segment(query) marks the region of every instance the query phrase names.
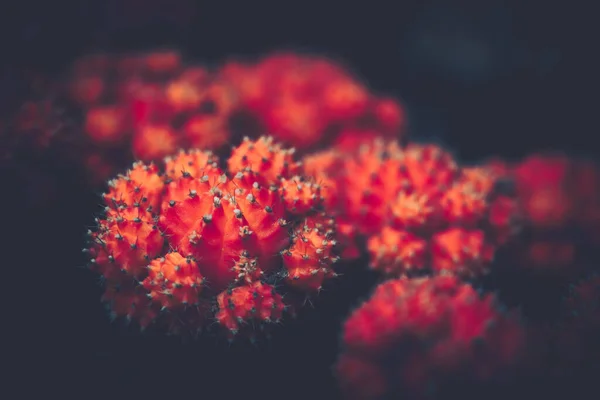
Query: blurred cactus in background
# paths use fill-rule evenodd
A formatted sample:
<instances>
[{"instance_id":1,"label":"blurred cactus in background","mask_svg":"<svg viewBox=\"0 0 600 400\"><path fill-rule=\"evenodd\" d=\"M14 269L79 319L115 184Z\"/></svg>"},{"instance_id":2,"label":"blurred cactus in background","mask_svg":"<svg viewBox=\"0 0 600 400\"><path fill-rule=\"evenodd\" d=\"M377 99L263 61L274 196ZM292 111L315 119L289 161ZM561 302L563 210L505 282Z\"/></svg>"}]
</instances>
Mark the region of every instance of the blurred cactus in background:
<instances>
[{"instance_id":1,"label":"blurred cactus in background","mask_svg":"<svg viewBox=\"0 0 600 400\"><path fill-rule=\"evenodd\" d=\"M52 147L73 163L87 170L91 185L96 187L134 159L156 161L180 149L195 148L225 151L244 136L258 137L263 132L270 132L281 142L303 151L317 149L337 140L343 145L349 146L376 135L400 137L405 133L406 119L402 106L395 100L374 95L340 66L323 58L284 53L270 55L255 63L230 62L213 71L201 65L186 65L179 51L166 49L148 53L115 55L100 53L78 59L62 79L51 83L42 98L27 100L15 117L4 122L5 134L11 143L24 143L37 148Z\"/></svg>"}]
</instances>

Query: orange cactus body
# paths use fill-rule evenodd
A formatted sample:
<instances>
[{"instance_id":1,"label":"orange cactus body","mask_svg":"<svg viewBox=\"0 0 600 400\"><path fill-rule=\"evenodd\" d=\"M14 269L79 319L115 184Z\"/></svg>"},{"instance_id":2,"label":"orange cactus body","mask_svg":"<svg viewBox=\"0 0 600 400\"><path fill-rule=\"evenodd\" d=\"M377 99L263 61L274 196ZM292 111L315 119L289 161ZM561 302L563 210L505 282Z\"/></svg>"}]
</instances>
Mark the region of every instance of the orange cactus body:
<instances>
[{"instance_id":1,"label":"orange cactus body","mask_svg":"<svg viewBox=\"0 0 600 400\"><path fill-rule=\"evenodd\" d=\"M197 267L197 263L190 258L185 258L177 252L165 254L165 257L153 260L148 267L149 273L142 283L142 285L148 292L148 296L164 307L171 309L175 309L178 307L183 307L189 304L197 304L199 299L199 295L204 283L204 279Z\"/></svg>"},{"instance_id":2,"label":"orange cactus body","mask_svg":"<svg viewBox=\"0 0 600 400\"><path fill-rule=\"evenodd\" d=\"M564 226L573 213L573 205L565 187L569 173L569 160L565 157L545 158L532 157L520 164L515 171L517 189L523 196L522 202L526 215L536 226Z\"/></svg>"},{"instance_id":3,"label":"orange cactus body","mask_svg":"<svg viewBox=\"0 0 600 400\"><path fill-rule=\"evenodd\" d=\"M597 166L593 163L564 156L555 156L533 155L516 166L511 174L516 181L517 193L523 205L525 216L533 225L539 229L563 228L567 226L577 225L585 229L597 230L600 205L600 175Z\"/></svg>"},{"instance_id":4,"label":"orange cactus body","mask_svg":"<svg viewBox=\"0 0 600 400\"><path fill-rule=\"evenodd\" d=\"M380 99L375 96L349 72L334 62L318 57L297 55L292 53L276 53L261 59L258 63L250 65L232 62L226 64L219 72L219 76L233 85L239 93L243 109L266 130L273 133L279 139L303 151L314 149L317 145L330 142L345 128L359 126L366 129L381 131L388 136L398 136L403 134L404 116L402 107L392 99Z\"/></svg>"},{"instance_id":5,"label":"orange cactus body","mask_svg":"<svg viewBox=\"0 0 600 400\"><path fill-rule=\"evenodd\" d=\"M333 179L343 166L342 158L340 153L334 150L329 150L308 155L303 157L302 168L303 174L314 178L315 182L320 186L325 208L331 210L339 204L338 191L338 186L339 182L335 179Z\"/></svg>"},{"instance_id":6,"label":"orange cactus body","mask_svg":"<svg viewBox=\"0 0 600 400\"><path fill-rule=\"evenodd\" d=\"M189 175L197 177L203 177L206 169L216 167L219 160L217 156L210 151L203 151L195 149L186 151L181 150L174 156L168 156L164 159L165 167L165 173L168 179L173 179Z\"/></svg>"},{"instance_id":7,"label":"orange cactus body","mask_svg":"<svg viewBox=\"0 0 600 400\"><path fill-rule=\"evenodd\" d=\"M375 269L381 270L387 275L402 275L404 272L411 273L423 272L426 265L427 265L428 245L427 241L420 237L407 231L401 231L388 227L384 227L380 235L375 236L369 239L367 245L367 249L371 256L371 267Z\"/></svg>"},{"instance_id":8,"label":"orange cactus body","mask_svg":"<svg viewBox=\"0 0 600 400\"><path fill-rule=\"evenodd\" d=\"M229 137L229 132L222 118L218 116L208 115L193 115L186 121L182 127L182 132L186 141L192 148L213 149L218 149L222 148L228 143Z\"/></svg>"},{"instance_id":9,"label":"orange cactus body","mask_svg":"<svg viewBox=\"0 0 600 400\"><path fill-rule=\"evenodd\" d=\"M225 80L232 83L235 88L236 88L241 101L248 109L254 112L262 110L268 101L267 94L266 80L261 76L257 72L253 66L230 62L224 65L219 71L219 75Z\"/></svg>"},{"instance_id":10,"label":"orange cactus body","mask_svg":"<svg viewBox=\"0 0 600 400\"><path fill-rule=\"evenodd\" d=\"M397 100L372 94L367 86L340 64L321 57L288 53L273 53L253 63L231 61L213 71L201 65L188 65L177 50L160 49L144 53L122 54L94 54L77 59L67 72L65 81L57 81L44 91L52 94L54 99L44 104L34 104L18 121L15 137L26 131L41 149L54 144L85 168L94 186L105 181L104 169L98 171L85 160L102 158L113 171L121 170L129 159L156 161L180 148L199 148L225 152L227 144L237 145L244 135L256 138L263 132L269 132L285 144L307 153L340 140L341 146L348 148L378 135L392 138L404 135L405 116L403 107ZM64 109L62 99L84 117L82 122L69 119L70 115L53 115Z\"/></svg>"},{"instance_id":11,"label":"orange cactus body","mask_svg":"<svg viewBox=\"0 0 600 400\"><path fill-rule=\"evenodd\" d=\"M313 181L309 180L308 181L299 176L295 176L290 179L281 178L281 194L286 207L290 212L302 215L320 209L323 203L323 197L321 194L321 187Z\"/></svg>"},{"instance_id":12,"label":"orange cactus body","mask_svg":"<svg viewBox=\"0 0 600 400\"><path fill-rule=\"evenodd\" d=\"M176 151L178 147L178 138L176 133L172 128L167 125L148 125L140 126L133 135L132 147L133 153L137 159L148 161L160 159Z\"/></svg>"},{"instance_id":13,"label":"orange cactus body","mask_svg":"<svg viewBox=\"0 0 600 400\"><path fill-rule=\"evenodd\" d=\"M458 183L452 187L441 196L440 203L444 220L451 224L461 224L465 226L476 226L484 217L487 211L489 205L487 199L488 191L478 190L474 187L468 184L464 184Z\"/></svg>"},{"instance_id":14,"label":"orange cactus body","mask_svg":"<svg viewBox=\"0 0 600 400\"><path fill-rule=\"evenodd\" d=\"M123 110L117 107L112 106L110 107L97 107L90 110L86 113L85 131L92 141L100 144L107 143L114 143L124 140L129 132L129 127L126 121Z\"/></svg>"},{"instance_id":15,"label":"orange cactus body","mask_svg":"<svg viewBox=\"0 0 600 400\"><path fill-rule=\"evenodd\" d=\"M435 383L440 390L455 377L467 377L476 382L489 381L510 370L521 354L525 337L523 329L516 320L496 310L493 296L480 297L472 287L451 276L438 276L433 278L403 279L388 281L378 286L370 298L353 312L343 325L343 349L336 367L339 382L350 398L383 398L390 393L402 390L417 396L426 395L430 383ZM371 385L354 373L356 367L373 375ZM390 371L394 371L394 379L390 379Z\"/></svg>"},{"instance_id":16,"label":"orange cactus body","mask_svg":"<svg viewBox=\"0 0 600 400\"><path fill-rule=\"evenodd\" d=\"M175 333L200 330L203 326L202 319L210 317L207 306L210 298L216 296L219 309L215 317L231 336L254 320L264 323L279 320L286 306L280 294L267 281L276 277L286 278L287 286L292 290L309 294L318 292L326 281L336 276L333 267L338 258L335 252L335 221L323 215L316 197L311 194L299 199L287 197L290 182L301 181L310 189L316 186L311 180L294 175L300 170L290 151L282 148L270 138L260 138L255 141L248 140L234 150L222 170L217 157L209 151L183 151L165 158L163 175L155 166L138 163L126 174L110 182L110 190L104 197L107 207L96 232L90 232L92 243L90 250L94 270L102 274L107 281L118 284L125 280L137 281L136 293L144 293L151 302L153 312L159 309L159 316L152 318ZM259 157L257 168L253 168L248 160ZM160 311L169 310L168 316Z\"/></svg>"},{"instance_id":17,"label":"orange cactus body","mask_svg":"<svg viewBox=\"0 0 600 400\"><path fill-rule=\"evenodd\" d=\"M290 285L311 291L320 290L323 284L326 279L335 276L335 272L332 268L333 254L333 248L336 244L334 240L323 234L323 230L316 226L315 222L309 219L302 224L294 233L292 240L292 244L283 254L284 265L287 271L287 279Z\"/></svg>"},{"instance_id":18,"label":"orange cactus body","mask_svg":"<svg viewBox=\"0 0 600 400\"><path fill-rule=\"evenodd\" d=\"M217 298L217 303L219 307L216 317L218 322L235 334L241 329L242 324L246 324L254 321L265 322L277 322L282 318L285 307L281 295L277 293L271 285L265 284L258 281L250 285L238 287L222 292Z\"/></svg>"},{"instance_id":19,"label":"orange cactus body","mask_svg":"<svg viewBox=\"0 0 600 400\"><path fill-rule=\"evenodd\" d=\"M326 84L323 95L323 102L326 111L333 120L345 120L352 119L364 114L368 106L370 100L368 91L363 87L352 80L348 79L337 79Z\"/></svg>"},{"instance_id":20,"label":"orange cactus body","mask_svg":"<svg viewBox=\"0 0 600 400\"><path fill-rule=\"evenodd\" d=\"M431 265L434 272L451 271L462 277L471 278L480 276L487 272L487 267L491 264L495 248L486 242L485 233L480 230L467 230L459 228L452 228L445 231L437 233L432 237L432 246L431 250L432 254Z\"/></svg>"},{"instance_id":21,"label":"orange cactus body","mask_svg":"<svg viewBox=\"0 0 600 400\"><path fill-rule=\"evenodd\" d=\"M165 91L165 95L169 103L175 110L180 112L189 111L199 108L203 99L201 88L196 84L185 79L180 78L167 84Z\"/></svg>"},{"instance_id":22,"label":"orange cactus body","mask_svg":"<svg viewBox=\"0 0 600 400\"><path fill-rule=\"evenodd\" d=\"M297 174L299 170L299 163L293 160L294 149L284 149L278 144L274 143L272 137L263 137L256 141L253 141L246 137L241 144L233 150L228 161L228 166L229 170L237 170L242 171L248 168L259 173L269 183L277 182L279 178L291 177Z\"/></svg>"},{"instance_id":23,"label":"orange cactus body","mask_svg":"<svg viewBox=\"0 0 600 400\"><path fill-rule=\"evenodd\" d=\"M280 101L269 107L268 113L264 119L265 126L269 131L277 133L279 139L293 144L300 149L310 148L322 138L324 127L321 111L318 105L307 101L303 101L290 97L283 97Z\"/></svg>"},{"instance_id":24,"label":"orange cactus body","mask_svg":"<svg viewBox=\"0 0 600 400\"><path fill-rule=\"evenodd\" d=\"M262 260L261 266L264 271L268 271L273 264L270 258L286 246L289 240L285 225L283 204L277 193L263 186L258 185L257 181L240 173L230 181L218 167L205 172L204 176L197 178L192 176L180 178L168 184L164 199L163 212L159 223L174 242L179 243L179 251L195 258L202 258L207 265L207 270L202 272L215 288L224 289L235 276L232 261L238 259L241 252L248 247L252 247L256 256Z\"/></svg>"},{"instance_id":25,"label":"orange cactus body","mask_svg":"<svg viewBox=\"0 0 600 400\"><path fill-rule=\"evenodd\" d=\"M350 237L358 235L366 239L366 249L371 258L370 267L390 276L413 274L450 272L465 277L476 278L487 272L497 245L506 241L515 230L517 208L513 198L497 194L495 188L500 176L487 168L459 167L451 155L438 146L413 144L402 148L397 142L375 139L363 143L358 150L346 155L340 151L331 151L305 157L304 169L318 179L333 182L334 195L326 198L336 200L323 206L338 219L337 239L343 245L351 241ZM342 221L352 221L355 230L347 230L343 238Z\"/></svg>"},{"instance_id":26,"label":"orange cactus body","mask_svg":"<svg viewBox=\"0 0 600 400\"><path fill-rule=\"evenodd\" d=\"M369 234L379 231L389 216L386 203L397 195L408 182L399 166L397 158L403 151L394 143L385 144L379 141L374 146L366 145L361 148L357 156L348 159L344 164L342 180L342 186L350 185L344 194L345 212L350 219L357 221L358 229L364 234Z\"/></svg>"},{"instance_id":27,"label":"orange cactus body","mask_svg":"<svg viewBox=\"0 0 600 400\"><path fill-rule=\"evenodd\" d=\"M120 175L116 178L108 181L109 191L103 195L104 202L111 209L118 210L124 207L142 207L145 211L149 208L152 210L159 210L161 196L164 186L164 182L158 174L158 167L154 164L146 165L140 162L135 162L125 175Z\"/></svg>"},{"instance_id":28,"label":"orange cactus body","mask_svg":"<svg viewBox=\"0 0 600 400\"><path fill-rule=\"evenodd\" d=\"M140 207L133 207L129 208L121 207L117 210L108 210L107 218L100 227L98 234L94 236L95 247L93 266L108 280L118 280L120 274L124 274L138 279L143 276L146 262L156 256L163 250L164 240L150 212L146 211Z\"/></svg>"}]
</instances>

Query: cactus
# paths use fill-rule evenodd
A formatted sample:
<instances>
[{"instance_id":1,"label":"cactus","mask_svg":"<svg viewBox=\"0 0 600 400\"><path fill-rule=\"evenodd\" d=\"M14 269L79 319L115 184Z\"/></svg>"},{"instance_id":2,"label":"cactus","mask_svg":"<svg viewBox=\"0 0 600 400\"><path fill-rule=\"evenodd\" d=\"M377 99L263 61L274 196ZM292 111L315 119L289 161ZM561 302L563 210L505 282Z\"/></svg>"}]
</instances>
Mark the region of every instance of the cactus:
<instances>
[{"instance_id":1,"label":"cactus","mask_svg":"<svg viewBox=\"0 0 600 400\"><path fill-rule=\"evenodd\" d=\"M326 204L326 208L335 216L338 224L338 241L343 242L357 242L356 236L366 239L366 250L369 254L372 268L392 277L413 274L451 272L465 278L476 278L487 272L497 245L504 243L515 232L517 211L515 200L496 191L496 184L499 178L491 168L459 167L450 153L435 145L410 144L403 148L397 143L377 139L362 144L357 152L345 153L336 149L305 157L306 173L326 183L333 195L328 197L335 200ZM352 221L353 225L343 226L344 221ZM354 251L355 257L361 251Z\"/></svg>"},{"instance_id":2,"label":"cactus","mask_svg":"<svg viewBox=\"0 0 600 400\"><path fill-rule=\"evenodd\" d=\"M330 144L346 146L380 135L387 137L404 137L406 117L402 105L392 98L377 96L340 64L320 57L290 53L273 53L251 63L228 62L211 70L203 65L187 64L177 50L160 49L146 53L90 54L79 59L59 77L36 77L31 84L32 93L14 118L1 121L7 148L2 157L12 158L20 146L47 154L59 153L60 162L79 167L86 173L85 183L97 188L135 160L156 162L180 149L202 148L225 155L229 145L238 145L244 134L256 139L263 132L272 132L278 141L307 153Z\"/></svg>"},{"instance_id":3,"label":"cactus","mask_svg":"<svg viewBox=\"0 0 600 400\"><path fill-rule=\"evenodd\" d=\"M600 174L596 163L568 156L561 153L540 153L531 155L513 164L498 162L490 163L490 167L496 168L502 178L514 182L514 192L519 204L525 240L521 240L510 249L520 267L550 275L566 275L573 279L580 273L585 260L592 256L596 262L598 253L594 250L600 242Z\"/></svg>"},{"instance_id":4,"label":"cactus","mask_svg":"<svg viewBox=\"0 0 600 400\"><path fill-rule=\"evenodd\" d=\"M98 229L90 232L92 269L101 274L108 286L104 299L110 302L112 314L137 320L143 328L152 322L165 327L172 333L183 333L186 329L196 331L207 325L211 303L214 309L213 316L231 337L249 327L252 321L267 324L279 321L288 307L278 289L278 282L292 291L307 294L318 293L327 280L336 276L332 265L338 260L335 248L335 221L323 214L316 183L298 176L300 166L292 157L293 151L282 148L269 137L262 137L255 141L247 139L233 151L223 170L212 152L195 150L183 151L166 158L161 169L156 165L136 162L127 173L109 182L110 189L103 197L106 206L104 216L98 219ZM292 192L299 186L309 191Z\"/></svg>"},{"instance_id":5,"label":"cactus","mask_svg":"<svg viewBox=\"0 0 600 400\"><path fill-rule=\"evenodd\" d=\"M499 310L492 295L480 296L470 285L461 282L453 275L440 275L426 278L404 278L386 281L377 287L371 297L354 311L344 323L342 338L342 352L336 366L337 377L348 399L377 399L393 393L409 393L417 398L431 394L431 389L437 387L440 393L455 380L480 383L493 381L509 370L519 360L525 341L525 332L517 320Z\"/></svg>"},{"instance_id":6,"label":"cactus","mask_svg":"<svg viewBox=\"0 0 600 400\"><path fill-rule=\"evenodd\" d=\"M343 133L344 129L362 130L366 129L377 130L379 135L394 137L404 135L406 120L402 106L395 100L388 98L381 98L369 92L368 88L340 65L325 58L284 52L271 54L254 63L229 62L219 69L218 74L236 88L244 109L264 130L277 133L277 139L290 144L302 151L314 149Z\"/></svg>"}]
</instances>

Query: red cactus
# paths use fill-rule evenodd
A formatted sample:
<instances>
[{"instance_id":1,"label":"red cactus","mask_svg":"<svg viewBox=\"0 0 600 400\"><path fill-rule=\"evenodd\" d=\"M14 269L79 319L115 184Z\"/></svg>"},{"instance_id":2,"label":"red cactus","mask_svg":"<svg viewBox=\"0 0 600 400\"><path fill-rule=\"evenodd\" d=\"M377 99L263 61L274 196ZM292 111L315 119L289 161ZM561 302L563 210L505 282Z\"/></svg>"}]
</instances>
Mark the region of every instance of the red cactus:
<instances>
[{"instance_id":1,"label":"red cactus","mask_svg":"<svg viewBox=\"0 0 600 400\"><path fill-rule=\"evenodd\" d=\"M289 179L282 178L281 183L281 194L287 209L294 213L302 215L311 209L321 208L324 199L321 193L321 186L310 180L306 180L300 176L294 176Z\"/></svg>"},{"instance_id":2,"label":"red cactus","mask_svg":"<svg viewBox=\"0 0 600 400\"><path fill-rule=\"evenodd\" d=\"M113 282L108 284L101 300L105 302L110 306L110 319L125 318L130 321L135 319L142 329L146 329L158 315L157 307L153 307L144 290L132 281L125 281L117 284Z\"/></svg>"},{"instance_id":3,"label":"red cactus","mask_svg":"<svg viewBox=\"0 0 600 400\"><path fill-rule=\"evenodd\" d=\"M164 255L165 257L153 260L148 267L148 275L141 284L148 292L148 297L154 300L163 307L173 310L196 302L202 289L204 283L204 279L199 270L196 262L190 258L184 258L180 253L175 252Z\"/></svg>"},{"instance_id":4,"label":"red cactus","mask_svg":"<svg viewBox=\"0 0 600 400\"><path fill-rule=\"evenodd\" d=\"M395 142L385 142L379 139L362 145L357 152L346 154L334 150L305 158L306 172L333 185L335 203L326 203L326 208L338 218L338 239L343 243L351 241L349 237L342 237L341 223L352 220L354 227L347 234L365 236L372 267L392 276L429 271L438 273L444 271L471 278L479 276L486 271L492 259L496 245L505 242L513 231L516 208L514 199L495 193L495 185L499 177L488 168L459 167L450 154L437 146L412 144L402 148ZM322 171L317 170L311 164L322 165Z\"/></svg>"},{"instance_id":5,"label":"red cactus","mask_svg":"<svg viewBox=\"0 0 600 400\"><path fill-rule=\"evenodd\" d=\"M139 127L134 134L132 142L132 152L138 159L149 160L159 159L165 155L173 153L178 147L178 140L177 135L174 129L167 125L157 125L148 125Z\"/></svg>"},{"instance_id":6,"label":"red cactus","mask_svg":"<svg viewBox=\"0 0 600 400\"><path fill-rule=\"evenodd\" d=\"M320 290L325 280L336 275L331 266L329 260L334 257L333 248L336 243L331 237L331 233L328 226L321 225L318 220L311 218L307 218L294 232L291 245L287 250L283 252L283 260L287 273L287 281L291 286L310 291Z\"/></svg>"},{"instance_id":7,"label":"red cactus","mask_svg":"<svg viewBox=\"0 0 600 400\"><path fill-rule=\"evenodd\" d=\"M259 281L254 281L251 285L241 286L220 293L217 298L217 302L219 310L216 315L217 321L235 335L239 331L244 323L255 319L265 322L277 322L282 318L285 307L282 297L271 285L265 284Z\"/></svg>"},{"instance_id":8,"label":"red cactus","mask_svg":"<svg viewBox=\"0 0 600 400\"><path fill-rule=\"evenodd\" d=\"M13 121L9 121L8 131L13 141L35 146L45 151L58 149L73 163L84 166L91 184L97 185L124 168L133 159L155 162L181 148L198 148L225 151L228 144L237 145L242 133L255 138L263 132L271 132L277 139L302 151L312 150L337 141L339 146L362 142L375 136L398 137L404 135L406 118L402 107L395 99L377 97L340 65L322 58L288 53L275 53L250 64L231 62L213 71L198 65L185 65L179 52L166 49L142 54L92 54L77 60L60 81L49 82L43 90L43 98L32 99Z\"/></svg>"},{"instance_id":9,"label":"red cactus","mask_svg":"<svg viewBox=\"0 0 600 400\"><path fill-rule=\"evenodd\" d=\"M600 174L597 167L594 163L562 155L534 154L513 165L504 164L503 168L496 166L502 176L514 182L515 196L519 203L526 238L515 243L511 252L522 261L518 264L524 267L541 271L572 275L579 272L580 258L590 256L589 250L599 244L600 220ZM501 214L503 210L496 210Z\"/></svg>"},{"instance_id":10,"label":"red cactus","mask_svg":"<svg viewBox=\"0 0 600 400\"><path fill-rule=\"evenodd\" d=\"M273 144L273 137L262 137L260 140L252 141L246 136L242 143L233 150L228 160L228 168L231 170L241 170L250 169L260 173L268 182L275 182L278 178L285 177L290 177L297 174L299 163L293 160L294 149L284 149L278 144Z\"/></svg>"},{"instance_id":11,"label":"red cactus","mask_svg":"<svg viewBox=\"0 0 600 400\"><path fill-rule=\"evenodd\" d=\"M147 323L154 320L175 331L201 328L202 315L200 311L190 313L187 308L196 307L205 311L208 299L216 297L218 308L216 318L233 336L251 320L266 322L279 320L286 306L269 279L280 275L292 290L308 294L318 292L326 280L335 276L332 266L337 259L334 253L334 221L322 215L313 198L290 201L287 190L297 171L297 164L291 157L291 152L281 148L269 138L261 138L256 141L247 140L231 154L223 171L217 163L218 159L211 152L183 151L165 160L165 173L159 173L157 166L138 163L125 175L111 181L109 193L105 194L106 212L92 236L92 265L112 286L137 281L141 284L132 287L136 296L143 294L149 299L148 315L136 310L130 317ZM110 299L117 305L130 301L111 291ZM315 185L309 180L302 180L309 188ZM159 311L168 309L170 318ZM177 315L179 323L174 325L173 315ZM258 164L249 163L256 155ZM187 317L192 319L189 324L184 323Z\"/></svg>"},{"instance_id":12,"label":"red cactus","mask_svg":"<svg viewBox=\"0 0 600 400\"><path fill-rule=\"evenodd\" d=\"M338 379L348 398L357 399L376 399L403 389L416 396L425 396L432 382L441 390L454 379L467 379L479 382L493 380L502 372L507 372L519 358L524 342L524 332L516 320L496 310L492 295L480 297L472 287L459 281L454 276L438 276L429 278L390 280L378 286L371 297L350 315L344 324L343 333L343 350L337 364ZM370 377L367 383L360 375L361 371Z\"/></svg>"},{"instance_id":13,"label":"red cactus","mask_svg":"<svg viewBox=\"0 0 600 400\"><path fill-rule=\"evenodd\" d=\"M394 100L387 98L379 98L370 93L367 88L336 63L317 57L286 53L275 53L264 58L255 64L227 63L219 72L222 78L233 84L239 93L244 109L267 131L276 133L277 138L302 150L314 148L324 142L328 142L342 132L344 128L356 128L354 132L364 129L377 130L379 135L394 137L403 135L406 120L402 107Z\"/></svg>"}]
</instances>

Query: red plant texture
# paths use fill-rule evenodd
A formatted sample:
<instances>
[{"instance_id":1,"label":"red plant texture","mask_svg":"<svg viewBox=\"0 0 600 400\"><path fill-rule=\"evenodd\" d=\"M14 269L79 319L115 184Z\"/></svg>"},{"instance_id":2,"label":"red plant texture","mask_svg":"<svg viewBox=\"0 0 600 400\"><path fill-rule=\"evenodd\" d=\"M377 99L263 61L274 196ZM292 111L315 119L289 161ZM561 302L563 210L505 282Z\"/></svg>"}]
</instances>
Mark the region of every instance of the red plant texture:
<instances>
[{"instance_id":1,"label":"red plant texture","mask_svg":"<svg viewBox=\"0 0 600 400\"><path fill-rule=\"evenodd\" d=\"M458 395L478 385L497 384L516 375L550 377L588 373L582 365L598 359L600 322L597 266L600 242L600 171L595 163L561 154L535 153L516 163L498 159L475 165L462 165L451 152L436 144L408 141L406 112L399 101L374 93L342 64L321 57L285 52L273 53L255 61L230 59L214 68L187 62L178 51L165 49L135 54L92 54L77 60L59 80L33 81L34 93L14 117L0 121L1 162L15 161L20 150L35 155L57 154L59 160L85 171L91 188L109 184L103 199L104 211L89 234L89 267L103 278L104 300L112 317L134 321L141 329L151 328L179 335L196 335L210 326L219 327L228 339L268 331L339 274L338 266L357 259L380 280L371 295L351 313L342 326L342 347L334 369L343 394L348 399L388 399L403 393L408 399ZM537 303L559 314L525 320L498 306L502 304L523 306L526 318ZM52 174L31 163L14 169L26 176L36 170L48 187L58 191Z\"/></svg>"},{"instance_id":2,"label":"red plant texture","mask_svg":"<svg viewBox=\"0 0 600 400\"><path fill-rule=\"evenodd\" d=\"M255 62L230 61L216 68L186 63L178 51L165 49L140 54L92 54L76 60L64 76L57 80L51 79L26 102L14 120L4 121L8 126L6 133L13 143L24 143L31 148L52 149L86 170L93 185L98 186L134 160L157 161L181 148L199 148L219 152L239 143L243 136L257 137L267 131L280 142L306 152L334 143L344 146L350 146L372 136L402 137L406 129L406 117L403 107L394 99L377 96L341 65L321 57L280 52L269 55Z\"/></svg>"},{"instance_id":3,"label":"red plant texture","mask_svg":"<svg viewBox=\"0 0 600 400\"><path fill-rule=\"evenodd\" d=\"M495 169L498 174L513 181L515 197L519 203L524 231L520 240L514 243L510 251L523 267L543 273L552 273L574 277L581 273L586 261L600 244L600 171L594 162L557 153L533 154L518 162L512 164L498 160L490 163L489 167Z\"/></svg>"},{"instance_id":4,"label":"red plant texture","mask_svg":"<svg viewBox=\"0 0 600 400\"><path fill-rule=\"evenodd\" d=\"M342 351L336 366L337 376L347 399L381 399L396 393L403 393L411 398L423 398L441 393L448 394L452 389L468 388L469 384L496 381L509 371L519 360L525 343L525 331L515 318L498 310L491 295L480 296L470 285L463 283L454 276L445 275L433 277L390 280L378 286L370 298L356 309L344 323L342 338Z\"/></svg>"},{"instance_id":5,"label":"red plant texture","mask_svg":"<svg viewBox=\"0 0 600 400\"><path fill-rule=\"evenodd\" d=\"M293 151L282 148L267 136L254 141L247 139L233 151L226 163L220 167L218 158L209 151L182 151L165 159L162 165L135 163L127 173L109 181L109 191L103 196L106 209L95 231L90 232L91 268L101 274L106 285L104 300L108 302L113 316L135 320L143 328L153 324L165 327L172 333L196 333L214 320L232 337L251 326L251 322L266 325L279 322L288 306L279 290L284 286L294 293L312 294L318 292L326 281L336 276L333 267L338 258L335 253L335 222L320 211L323 200L319 185L300 176L300 165L293 158Z\"/></svg>"},{"instance_id":6,"label":"red plant texture","mask_svg":"<svg viewBox=\"0 0 600 400\"><path fill-rule=\"evenodd\" d=\"M516 231L518 219L517 208L514 198L496 190L499 177L490 167L460 167L450 153L435 145L411 143L402 148L397 142L377 139L362 144L357 150L351 152L335 149L307 156L304 160L305 174L312 176L336 195L329 196L325 206L337 218L339 241L350 244L344 256L351 257L360 255L360 239L365 240L372 268L388 276L416 275L426 273L451 272L466 278L476 278L487 272L497 246L507 241Z\"/></svg>"}]
</instances>

